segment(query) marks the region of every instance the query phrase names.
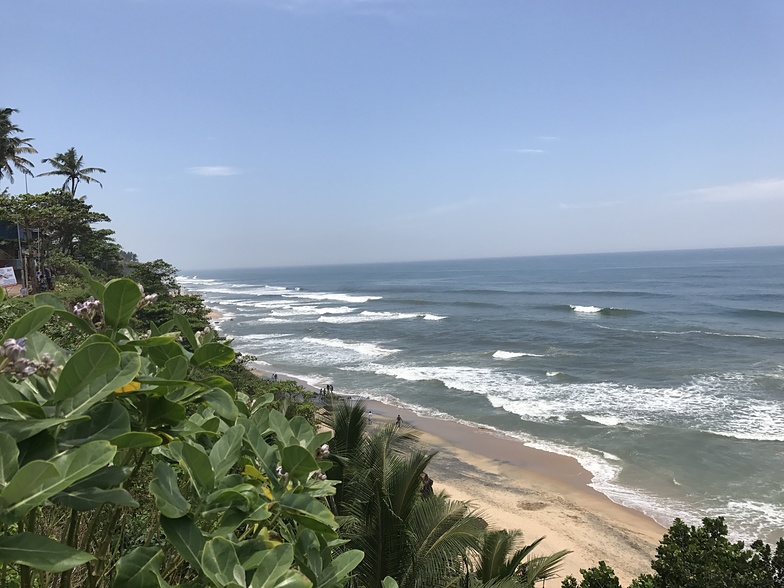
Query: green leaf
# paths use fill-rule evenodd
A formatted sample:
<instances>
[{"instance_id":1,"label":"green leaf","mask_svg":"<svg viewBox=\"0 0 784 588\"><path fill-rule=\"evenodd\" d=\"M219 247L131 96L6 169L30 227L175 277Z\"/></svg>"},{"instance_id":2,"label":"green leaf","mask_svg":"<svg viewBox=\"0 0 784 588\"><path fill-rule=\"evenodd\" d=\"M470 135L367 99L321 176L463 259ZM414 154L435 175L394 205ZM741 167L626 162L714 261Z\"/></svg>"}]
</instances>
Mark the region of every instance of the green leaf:
<instances>
[{"instance_id":1,"label":"green leaf","mask_svg":"<svg viewBox=\"0 0 784 588\"><path fill-rule=\"evenodd\" d=\"M177 519L186 515L190 510L191 506L181 493L179 489L177 477L172 468L164 462L159 462L155 468L155 476L149 486L150 492L156 497L156 505L163 516L173 519Z\"/></svg>"},{"instance_id":2,"label":"green leaf","mask_svg":"<svg viewBox=\"0 0 784 588\"><path fill-rule=\"evenodd\" d=\"M81 419L50 418L48 419L30 419L18 421L2 421L2 430L19 442L34 436L43 431L66 422L75 421Z\"/></svg>"},{"instance_id":3,"label":"green leaf","mask_svg":"<svg viewBox=\"0 0 784 588\"><path fill-rule=\"evenodd\" d=\"M87 285L91 295L95 298L99 300L103 300L104 287L101 283L93 279L89 271L86 266L80 266L79 270L83 277Z\"/></svg>"},{"instance_id":4,"label":"green leaf","mask_svg":"<svg viewBox=\"0 0 784 588\"><path fill-rule=\"evenodd\" d=\"M133 498L128 491L122 488L112 488L108 489L94 488L86 488L70 491L64 491L52 497L51 501L57 504L79 511L89 511L97 508L105 503L134 508L138 508L139 504Z\"/></svg>"},{"instance_id":5,"label":"green leaf","mask_svg":"<svg viewBox=\"0 0 784 588\"><path fill-rule=\"evenodd\" d=\"M120 278L109 281L106 285L103 295L103 300L104 316L106 324L115 329L123 328L127 326L130 319L134 313L138 304L142 297L141 291L135 282L127 278Z\"/></svg>"},{"instance_id":6,"label":"green leaf","mask_svg":"<svg viewBox=\"0 0 784 588\"><path fill-rule=\"evenodd\" d=\"M236 552L232 543L223 537L217 537L212 539L205 545L201 561L203 573L219 587L235 586L246 587L245 570L240 564Z\"/></svg>"},{"instance_id":7,"label":"green leaf","mask_svg":"<svg viewBox=\"0 0 784 588\"><path fill-rule=\"evenodd\" d=\"M182 346L173 342L168 344L147 348L145 350L145 355L151 359L157 366L164 367L169 360L176 358L182 358L187 361L188 357Z\"/></svg>"},{"instance_id":8,"label":"green leaf","mask_svg":"<svg viewBox=\"0 0 784 588\"><path fill-rule=\"evenodd\" d=\"M397 583L392 577L388 576L387 575L382 582L382 588L398 588L398 584Z\"/></svg>"},{"instance_id":9,"label":"green leaf","mask_svg":"<svg viewBox=\"0 0 784 588\"><path fill-rule=\"evenodd\" d=\"M94 343L78 350L68 361L65 365L59 379L56 391L53 397L53 402L59 402L75 396L95 379L105 374L120 364L120 355L116 348L110 343Z\"/></svg>"},{"instance_id":10,"label":"green leaf","mask_svg":"<svg viewBox=\"0 0 784 588\"><path fill-rule=\"evenodd\" d=\"M180 404L172 402L164 398L151 398L147 397L139 400L137 405L142 414L144 421L144 428L152 428L163 425L175 426L186 419L186 414L185 407Z\"/></svg>"},{"instance_id":11,"label":"green leaf","mask_svg":"<svg viewBox=\"0 0 784 588\"><path fill-rule=\"evenodd\" d=\"M219 343L208 343L195 350L190 362L198 367L211 366L221 366L229 364L234 360L235 352L230 346Z\"/></svg>"},{"instance_id":12,"label":"green leaf","mask_svg":"<svg viewBox=\"0 0 784 588\"><path fill-rule=\"evenodd\" d=\"M48 322L54 312L54 308L47 306L42 306L31 310L11 324L6 331L3 340L11 338L16 339L22 338L32 332L37 330L42 326Z\"/></svg>"},{"instance_id":13,"label":"green leaf","mask_svg":"<svg viewBox=\"0 0 784 588\"><path fill-rule=\"evenodd\" d=\"M63 401L62 406L65 416L74 416L84 413L92 406L110 395L117 390L130 383L141 370L141 359L136 352L121 352L119 366L110 370L105 374L95 378L79 393L74 397Z\"/></svg>"},{"instance_id":14,"label":"green leaf","mask_svg":"<svg viewBox=\"0 0 784 588\"><path fill-rule=\"evenodd\" d=\"M310 528L327 536L329 538L338 536L335 532L337 524L330 510L320 502L306 494L296 494L288 492L280 498L281 512L306 527Z\"/></svg>"},{"instance_id":15,"label":"green leaf","mask_svg":"<svg viewBox=\"0 0 784 588\"><path fill-rule=\"evenodd\" d=\"M52 463L43 461L34 461L22 466L0 494L0 501L4 506L6 511L3 515L3 522L12 523L19 519L32 509L43 502L59 490L50 491L59 481L61 476L60 472Z\"/></svg>"},{"instance_id":16,"label":"green leaf","mask_svg":"<svg viewBox=\"0 0 784 588\"><path fill-rule=\"evenodd\" d=\"M111 443L119 449L124 449L146 447L155 447L161 445L162 441L161 437L153 433L143 432L127 432L111 439Z\"/></svg>"},{"instance_id":17,"label":"green leaf","mask_svg":"<svg viewBox=\"0 0 784 588\"><path fill-rule=\"evenodd\" d=\"M176 518L171 518L161 515L160 520L160 524L168 539L184 559L190 563L197 570L202 572L202 553L205 549L205 541L202 533L191 518L187 516Z\"/></svg>"},{"instance_id":18,"label":"green leaf","mask_svg":"<svg viewBox=\"0 0 784 588\"><path fill-rule=\"evenodd\" d=\"M43 293L39 293L33 297L35 307L46 306L50 306L57 310L65 310L65 306L61 299L54 295L48 292Z\"/></svg>"},{"instance_id":19,"label":"green leaf","mask_svg":"<svg viewBox=\"0 0 784 588\"><path fill-rule=\"evenodd\" d=\"M128 341L125 345L140 348L155 347L163 345L168 345L176 340L176 334L168 334L160 336L152 336L145 339L137 339Z\"/></svg>"},{"instance_id":20,"label":"green leaf","mask_svg":"<svg viewBox=\"0 0 784 588\"><path fill-rule=\"evenodd\" d=\"M338 555L332 562L318 577L317 588L326 588L342 586L349 573L361 562L364 557L364 553L359 550L351 550Z\"/></svg>"},{"instance_id":21,"label":"green leaf","mask_svg":"<svg viewBox=\"0 0 784 588\"><path fill-rule=\"evenodd\" d=\"M283 543L258 554L254 554L251 559L255 559L258 563L253 562L253 567L258 567L251 582L251 588L274 588L278 586L277 582L289 569L293 563L294 555L292 545Z\"/></svg>"},{"instance_id":22,"label":"green leaf","mask_svg":"<svg viewBox=\"0 0 784 588\"><path fill-rule=\"evenodd\" d=\"M160 576L159 569L163 560L163 551L158 547L138 547L118 560L116 577L112 584L113 588L168 588L169 586Z\"/></svg>"},{"instance_id":23,"label":"green leaf","mask_svg":"<svg viewBox=\"0 0 784 588\"><path fill-rule=\"evenodd\" d=\"M9 480L14 476L18 470L18 465L19 452L15 440L7 434L0 432L0 487L4 487Z\"/></svg>"},{"instance_id":24,"label":"green leaf","mask_svg":"<svg viewBox=\"0 0 784 588\"><path fill-rule=\"evenodd\" d=\"M126 480L132 471L131 467L125 467L109 465L89 475L67 488L68 491L72 490L88 488L100 488L105 489L117 486Z\"/></svg>"},{"instance_id":25,"label":"green leaf","mask_svg":"<svg viewBox=\"0 0 784 588\"><path fill-rule=\"evenodd\" d=\"M162 370L158 374L159 378L167 380L184 380L187 376L189 363L182 355L171 359L166 362Z\"/></svg>"},{"instance_id":26,"label":"green leaf","mask_svg":"<svg viewBox=\"0 0 784 588\"><path fill-rule=\"evenodd\" d=\"M228 393L221 389L215 388L202 395L201 399L209 406L222 418L230 422L234 422L239 415L237 407L233 400Z\"/></svg>"},{"instance_id":27,"label":"green leaf","mask_svg":"<svg viewBox=\"0 0 784 588\"><path fill-rule=\"evenodd\" d=\"M290 478L302 481L304 482L310 474L318 470L319 468L314 456L306 449L298 445L291 445L283 448L281 452L282 462L281 464L284 470L289 473Z\"/></svg>"},{"instance_id":28,"label":"green leaf","mask_svg":"<svg viewBox=\"0 0 784 588\"><path fill-rule=\"evenodd\" d=\"M61 446L67 447L80 445L87 441L96 440L110 440L124 433L130 432L130 417L126 408L120 402L112 402L99 405L90 410L88 414L89 420L81 421L66 428L62 433L60 437Z\"/></svg>"},{"instance_id":29,"label":"green leaf","mask_svg":"<svg viewBox=\"0 0 784 588\"><path fill-rule=\"evenodd\" d=\"M47 462L43 461L34 461L22 467L3 490L0 497L7 509L3 516L5 520L16 520L52 496L110 463L116 452L116 448L106 441L94 441L60 455Z\"/></svg>"},{"instance_id":30,"label":"green leaf","mask_svg":"<svg viewBox=\"0 0 784 588\"><path fill-rule=\"evenodd\" d=\"M91 322L75 315L67 310L55 309L54 316L61 318L80 330L85 333L91 334L95 332L95 328Z\"/></svg>"},{"instance_id":31,"label":"green leaf","mask_svg":"<svg viewBox=\"0 0 784 588\"><path fill-rule=\"evenodd\" d=\"M187 318L181 314L174 312L172 320L180 331L186 338L191 345L192 349L196 350L198 346L193 330Z\"/></svg>"},{"instance_id":32,"label":"green leaf","mask_svg":"<svg viewBox=\"0 0 784 588\"><path fill-rule=\"evenodd\" d=\"M236 425L229 428L215 444L209 454L209 459L214 473L215 479L219 479L223 478L239 459L242 447L242 439L246 429L240 425Z\"/></svg>"},{"instance_id":33,"label":"green leaf","mask_svg":"<svg viewBox=\"0 0 784 588\"><path fill-rule=\"evenodd\" d=\"M28 532L17 534L0 537L0 562L7 564L17 564L54 573L62 572L96 559L91 554L77 550L52 539Z\"/></svg>"},{"instance_id":34,"label":"green leaf","mask_svg":"<svg viewBox=\"0 0 784 588\"><path fill-rule=\"evenodd\" d=\"M186 443L182 444L182 455L180 463L188 473L195 488L200 495L205 496L211 492L215 485L215 476L209 458L202 448Z\"/></svg>"}]
</instances>

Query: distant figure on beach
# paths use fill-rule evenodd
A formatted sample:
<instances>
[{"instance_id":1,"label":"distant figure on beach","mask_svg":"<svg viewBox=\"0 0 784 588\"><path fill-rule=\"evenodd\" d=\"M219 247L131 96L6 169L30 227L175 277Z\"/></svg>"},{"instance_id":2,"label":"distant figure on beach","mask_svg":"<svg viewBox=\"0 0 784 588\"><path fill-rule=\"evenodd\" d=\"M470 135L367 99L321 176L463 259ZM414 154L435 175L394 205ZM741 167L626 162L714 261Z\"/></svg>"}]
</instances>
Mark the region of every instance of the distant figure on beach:
<instances>
[{"instance_id":1,"label":"distant figure on beach","mask_svg":"<svg viewBox=\"0 0 784 588\"><path fill-rule=\"evenodd\" d=\"M274 373L272 377L273 379L273 381L277 381L278 377L276 373Z\"/></svg>"},{"instance_id":2,"label":"distant figure on beach","mask_svg":"<svg viewBox=\"0 0 784 588\"><path fill-rule=\"evenodd\" d=\"M422 482L422 487L420 491L422 498L431 498L434 494L433 485L433 481L424 471L421 476Z\"/></svg>"},{"instance_id":3,"label":"distant figure on beach","mask_svg":"<svg viewBox=\"0 0 784 588\"><path fill-rule=\"evenodd\" d=\"M396 422L395 420L395 425L396 429L399 429L402 425L402 419L400 415L397 415Z\"/></svg>"},{"instance_id":4,"label":"distant figure on beach","mask_svg":"<svg viewBox=\"0 0 784 588\"><path fill-rule=\"evenodd\" d=\"M369 411L367 417L369 423L372 423L372 418L373 414L372 411Z\"/></svg>"}]
</instances>

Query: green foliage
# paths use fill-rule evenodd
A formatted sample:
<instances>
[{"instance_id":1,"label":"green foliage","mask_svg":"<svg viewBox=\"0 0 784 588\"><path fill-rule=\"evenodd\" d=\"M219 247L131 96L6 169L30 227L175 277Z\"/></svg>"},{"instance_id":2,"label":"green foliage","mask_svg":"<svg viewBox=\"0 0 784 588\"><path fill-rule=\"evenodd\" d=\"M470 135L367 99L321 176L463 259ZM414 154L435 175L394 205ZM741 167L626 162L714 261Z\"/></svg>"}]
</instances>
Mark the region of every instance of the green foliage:
<instances>
[{"instance_id":1,"label":"green foliage","mask_svg":"<svg viewBox=\"0 0 784 588\"><path fill-rule=\"evenodd\" d=\"M567 576L562 583L562 588L621 588L619 580L611 567L607 566L604 561L600 561L598 566L588 569L581 569L582 581L578 584L574 576Z\"/></svg>"},{"instance_id":2,"label":"green foliage","mask_svg":"<svg viewBox=\"0 0 784 588\"><path fill-rule=\"evenodd\" d=\"M315 455L331 434L318 432L302 417L289 418L272 407L272 394L252 400L237 391L228 379L204 371L234 363L233 351L209 332L193 332L185 317L174 317L150 336L140 336L129 326L142 295L133 280L119 279L101 285L85 275L98 299L87 318L71 317L70 324L86 337L72 353L40 332L51 320L65 320L66 306L52 295L42 295L29 310L9 323L5 334L15 340L0 359L0 529L0 562L9 567L0 583L17 577L23 586L32 586L33 569L40 585L129 586L206 586L336 588L344 585L364 555L338 541L338 522L323 500L334 494L334 484L320 473L329 466ZM188 340L189 350L175 341L180 333ZM19 370L19 358L36 373Z\"/></svg>"}]
</instances>

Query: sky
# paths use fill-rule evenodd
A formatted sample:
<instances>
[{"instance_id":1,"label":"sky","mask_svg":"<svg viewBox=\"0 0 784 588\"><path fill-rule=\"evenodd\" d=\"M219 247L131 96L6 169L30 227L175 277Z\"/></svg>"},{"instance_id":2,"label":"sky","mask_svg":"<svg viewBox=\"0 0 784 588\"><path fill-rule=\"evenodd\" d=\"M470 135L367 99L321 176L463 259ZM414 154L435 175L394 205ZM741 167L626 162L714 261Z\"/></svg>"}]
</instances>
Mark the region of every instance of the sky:
<instances>
[{"instance_id":1,"label":"sky","mask_svg":"<svg viewBox=\"0 0 784 588\"><path fill-rule=\"evenodd\" d=\"M778 0L664 0L653 2L590 0L10 0L4 3L0 28L7 55L0 84L0 106L19 109L12 120L34 139L36 174L51 169L40 161L75 146L87 166L103 167L102 186L81 184L77 193L110 218L118 242L145 262L162 258L181 269L259 267L726 247L784 245L784 4ZM31 194L58 186L56 177L29 178ZM24 191L24 177L17 172L15 184L0 183L14 194Z\"/></svg>"}]
</instances>

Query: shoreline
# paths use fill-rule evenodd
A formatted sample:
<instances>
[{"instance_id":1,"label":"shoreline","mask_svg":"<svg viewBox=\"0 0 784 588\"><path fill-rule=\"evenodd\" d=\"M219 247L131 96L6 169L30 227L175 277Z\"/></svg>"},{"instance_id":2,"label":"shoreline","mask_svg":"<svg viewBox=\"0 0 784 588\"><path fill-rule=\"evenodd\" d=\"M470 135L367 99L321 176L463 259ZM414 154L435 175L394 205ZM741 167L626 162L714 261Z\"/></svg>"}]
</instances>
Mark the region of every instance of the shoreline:
<instances>
[{"instance_id":1,"label":"shoreline","mask_svg":"<svg viewBox=\"0 0 784 588\"><path fill-rule=\"evenodd\" d=\"M360 398L372 412L374 422L392 422L399 413L405 424L417 430L422 450L437 452L428 469L429 476L434 479L436 492L443 490L452 498L473 503L495 528L521 529L524 543L528 544L540 537L545 536L534 555L543 555L565 549L571 550L561 569L560 576L572 575L580 580L580 569L596 566L602 560L614 569L623 586L641 574L648 572L657 547L666 529L644 513L614 502L610 498L589 486L593 476L575 458L527 446L521 440L503 436L491 430L452 421L419 415L409 410L378 401ZM277 372L280 380L292 380L317 394L319 388L296 376ZM252 369L259 377L269 379L274 371L267 366Z\"/></svg>"}]
</instances>

